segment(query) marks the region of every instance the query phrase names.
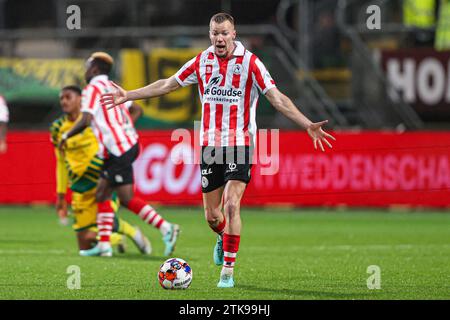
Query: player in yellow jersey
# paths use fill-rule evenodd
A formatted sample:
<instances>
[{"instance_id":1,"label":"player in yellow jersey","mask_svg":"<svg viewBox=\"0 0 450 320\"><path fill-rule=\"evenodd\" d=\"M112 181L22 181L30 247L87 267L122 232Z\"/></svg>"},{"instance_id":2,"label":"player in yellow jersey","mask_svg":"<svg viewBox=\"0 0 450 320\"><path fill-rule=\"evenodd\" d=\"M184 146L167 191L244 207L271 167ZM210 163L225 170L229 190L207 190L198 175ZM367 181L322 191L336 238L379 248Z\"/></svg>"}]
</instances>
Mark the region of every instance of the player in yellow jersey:
<instances>
[{"instance_id":1,"label":"player in yellow jersey","mask_svg":"<svg viewBox=\"0 0 450 320\"><path fill-rule=\"evenodd\" d=\"M64 115L53 122L50 128L52 142L55 147L55 153L57 161L57 191L58 197L56 209L60 220L63 224L67 218L67 205L65 198L68 185L72 191L72 200L71 204L75 222L72 226L77 233L78 246L80 250L90 249L97 240L97 229L96 225L97 207L95 196L96 188L103 160L97 156L100 147L92 130L89 126L81 134L68 139L66 149L62 153L57 147L62 134L70 130L81 117L81 89L76 86L67 86L60 91L60 103ZM143 254L151 254L151 245L140 229L132 226L121 218L114 220L112 243L119 244L123 242L123 235L129 237ZM113 207L116 212L119 205L118 201L113 201Z\"/></svg>"}]
</instances>

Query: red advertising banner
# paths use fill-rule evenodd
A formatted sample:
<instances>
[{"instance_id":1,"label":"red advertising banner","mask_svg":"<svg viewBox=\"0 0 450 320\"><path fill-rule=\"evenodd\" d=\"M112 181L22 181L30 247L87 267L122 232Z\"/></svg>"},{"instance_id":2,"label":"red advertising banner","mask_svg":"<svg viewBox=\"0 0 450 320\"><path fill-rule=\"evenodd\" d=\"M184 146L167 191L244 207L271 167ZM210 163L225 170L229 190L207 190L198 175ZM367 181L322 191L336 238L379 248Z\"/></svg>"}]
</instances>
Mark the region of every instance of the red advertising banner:
<instances>
[{"instance_id":1,"label":"red advertising banner","mask_svg":"<svg viewBox=\"0 0 450 320\"><path fill-rule=\"evenodd\" d=\"M396 205L450 208L450 132L426 132L404 133L380 132L346 132L334 133L337 139L332 149L325 152L315 151L309 138L304 132L279 132L279 145L274 134L266 141L260 137L257 150L263 153L264 145L268 145L269 154L260 157L252 169L252 179L243 198L243 205L347 206L364 207L384 207ZM141 131L140 136L142 151L134 165L137 194L152 203L172 205L201 205L201 180L199 166L192 163L194 148L192 141L171 141L171 131ZM51 203L55 201L55 168L53 150L46 132L10 132L8 136L8 152L0 156L0 204ZM180 159L190 163L185 165Z\"/></svg>"},{"instance_id":2,"label":"red advertising banner","mask_svg":"<svg viewBox=\"0 0 450 320\"><path fill-rule=\"evenodd\" d=\"M9 131L7 135L7 152L4 154L0 154L0 203L7 204L49 203L56 201L55 162L55 158L52 144L50 142L50 137L48 132L29 131L19 132Z\"/></svg>"}]
</instances>

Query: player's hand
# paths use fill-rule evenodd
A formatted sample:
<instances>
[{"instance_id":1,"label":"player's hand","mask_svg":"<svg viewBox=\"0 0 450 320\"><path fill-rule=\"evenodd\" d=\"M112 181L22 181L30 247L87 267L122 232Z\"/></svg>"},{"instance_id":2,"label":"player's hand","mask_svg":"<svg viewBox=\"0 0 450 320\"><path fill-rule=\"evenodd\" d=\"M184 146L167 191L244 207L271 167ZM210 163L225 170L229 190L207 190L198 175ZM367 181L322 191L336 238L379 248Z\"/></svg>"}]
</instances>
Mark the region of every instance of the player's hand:
<instances>
[{"instance_id":1,"label":"player's hand","mask_svg":"<svg viewBox=\"0 0 450 320\"><path fill-rule=\"evenodd\" d=\"M324 152L325 150L323 146L324 142L329 148L333 148L332 147L331 143L327 140L327 138L331 139L335 141L336 139L331 135L325 132L322 128L322 126L329 122L326 120L324 121L319 122L315 123L312 123L307 129L307 131L309 135L313 141L314 145L314 147L317 151L317 145L319 145L321 150Z\"/></svg>"},{"instance_id":2,"label":"player's hand","mask_svg":"<svg viewBox=\"0 0 450 320\"><path fill-rule=\"evenodd\" d=\"M65 226L69 224L68 215L68 207L67 203L65 199L65 194L58 193L58 197L56 205L56 209L60 224L65 225Z\"/></svg>"},{"instance_id":3,"label":"player's hand","mask_svg":"<svg viewBox=\"0 0 450 320\"><path fill-rule=\"evenodd\" d=\"M66 148L67 143L67 139L63 138L62 137L58 145L58 150L62 153L64 153L64 149Z\"/></svg>"},{"instance_id":4,"label":"player's hand","mask_svg":"<svg viewBox=\"0 0 450 320\"><path fill-rule=\"evenodd\" d=\"M65 200L66 199L61 199L59 196L56 205L56 210L59 218L67 218L68 214L68 210L67 203Z\"/></svg>"},{"instance_id":5,"label":"player's hand","mask_svg":"<svg viewBox=\"0 0 450 320\"><path fill-rule=\"evenodd\" d=\"M114 92L101 94L101 98L100 101L102 105L104 105L109 109L126 102L128 99L127 95L127 91L123 89L123 88L111 81L111 82L116 89Z\"/></svg>"}]
</instances>

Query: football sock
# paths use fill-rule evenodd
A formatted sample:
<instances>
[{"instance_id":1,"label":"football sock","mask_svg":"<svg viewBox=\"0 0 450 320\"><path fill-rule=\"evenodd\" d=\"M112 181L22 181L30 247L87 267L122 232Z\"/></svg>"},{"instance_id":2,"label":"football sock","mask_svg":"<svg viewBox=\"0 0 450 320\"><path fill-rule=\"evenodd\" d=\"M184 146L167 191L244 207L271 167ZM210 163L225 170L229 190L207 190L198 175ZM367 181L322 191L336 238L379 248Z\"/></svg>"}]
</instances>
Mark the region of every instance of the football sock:
<instances>
[{"instance_id":1,"label":"football sock","mask_svg":"<svg viewBox=\"0 0 450 320\"><path fill-rule=\"evenodd\" d=\"M165 235L170 231L171 224L163 219L156 211L156 210L140 198L134 197L128 202L128 209L138 215L143 220L148 224L152 224L155 228L159 229L162 234Z\"/></svg>"},{"instance_id":2,"label":"football sock","mask_svg":"<svg viewBox=\"0 0 450 320\"><path fill-rule=\"evenodd\" d=\"M226 224L226 220L224 215L223 217L223 221L216 226L214 227L210 225L209 225L211 229L219 235L223 237L224 231Z\"/></svg>"},{"instance_id":3,"label":"football sock","mask_svg":"<svg viewBox=\"0 0 450 320\"><path fill-rule=\"evenodd\" d=\"M99 244L100 248L106 248L110 247L110 237L112 232L114 221L114 212L110 200L99 203L98 204L97 223L99 239Z\"/></svg>"},{"instance_id":4,"label":"football sock","mask_svg":"<svg viewBox=\"0 0 450 320\"><path fill-rule=\"evenodd\" d=\"M224 261L222 270L221 274L232 275L233 273L237 253L239 249L240 235L230 235L224 232L223 239Z\"/></svg>"},{"instance_id":5,"label":"football sock","mask_svg":"<svg viewBox=\"0 0 450 320\"><path fill-rule=\"evenodd\" d=\"M136 228L131 225L126 221L120 218L119 219L119 225L118 232L121 234L125 235L133 240L136 235L137 231Z\"/></svg>"}]
</instances>

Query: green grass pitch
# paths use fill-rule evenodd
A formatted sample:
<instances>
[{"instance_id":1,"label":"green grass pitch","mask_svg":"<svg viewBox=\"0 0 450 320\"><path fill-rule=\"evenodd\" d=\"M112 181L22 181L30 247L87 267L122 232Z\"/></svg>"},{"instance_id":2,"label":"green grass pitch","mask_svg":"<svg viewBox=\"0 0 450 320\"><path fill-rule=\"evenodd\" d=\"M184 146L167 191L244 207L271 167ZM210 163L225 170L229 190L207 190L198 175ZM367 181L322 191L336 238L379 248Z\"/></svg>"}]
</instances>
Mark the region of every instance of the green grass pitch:
<instances>
[{"instance_id":1,"label":"green grass pitch","mask_svg":"<svg viewBox=\"0 0 450 320\"><path fill-rule=\"evenodd\" d=\"M158 284L157 274L160 264L167 258L162 256L163 246L159 232L144 224L135 216L122 209L121 217L142 227L153 243L153 256L142 256L129 240L126 254L116 254L111 258L87 258L78 256L74 234L70 228L59 226L53 209L46 207L1 207L0 212L0 299L227 299L450 299L450 214L435 212L405 213L381 211L351 211L284 209L243 209L243 235L235 273L236 288L232 289L216 289L220 268L213 264L211 252L216 238L207 226L201 208L159 208L159 212L168 219L181 225L182 231L174 256L186 259L193 269L193 281L190 289L178 291L163 290ZM81 268L81 290L67 289L67 268L72 264ZM367 286L367 267L375 264L381 269L381 289L370 290Z\"/></svg>"}]
</instances>

